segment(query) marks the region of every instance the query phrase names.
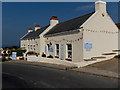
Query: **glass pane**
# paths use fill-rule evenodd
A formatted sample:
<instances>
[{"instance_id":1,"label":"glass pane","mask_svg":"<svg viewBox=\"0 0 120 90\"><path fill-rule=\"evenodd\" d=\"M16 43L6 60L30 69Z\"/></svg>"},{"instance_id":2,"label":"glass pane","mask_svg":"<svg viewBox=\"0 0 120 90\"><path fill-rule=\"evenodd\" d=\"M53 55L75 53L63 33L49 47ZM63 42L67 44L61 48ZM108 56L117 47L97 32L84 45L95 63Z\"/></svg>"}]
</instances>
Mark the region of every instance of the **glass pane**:
<instances>
[{"instance_id":1,"label":"glass pane","mask_svg":"<svg viewBox=\"0 0 120 90\"><path fill-rule=\"evenodd\" d=\"M72 45L70 44L68 44L68 50L72 50Z\"/></svg>"},{"instance_id":2,"label":"glass pane","mask_svg":"<svg viewBox=\"0 0 120 90\"><path fill-rule=\"evenodd\" d=\"M68 52L68 58L72 58L72 52Z\"/></svg>"},{"instance_id":3,"label":"glass pane","mask_svg":"<svg viewBox=\"0 0 120 90\"><path fill-rule=\"evenodd\" d=\"M59 44L56 44L56 49L59 49Z\"/></svg>"},{"instance_id":4,"label":"glass pane","mask_svg":"<svg viewBox=\"0 0 120 90\"><path fill-rule=\"evenodd\" d=\"M59 56L59 51L57 51L56 54L57 55Z\"/></svg>"}]
</instances>

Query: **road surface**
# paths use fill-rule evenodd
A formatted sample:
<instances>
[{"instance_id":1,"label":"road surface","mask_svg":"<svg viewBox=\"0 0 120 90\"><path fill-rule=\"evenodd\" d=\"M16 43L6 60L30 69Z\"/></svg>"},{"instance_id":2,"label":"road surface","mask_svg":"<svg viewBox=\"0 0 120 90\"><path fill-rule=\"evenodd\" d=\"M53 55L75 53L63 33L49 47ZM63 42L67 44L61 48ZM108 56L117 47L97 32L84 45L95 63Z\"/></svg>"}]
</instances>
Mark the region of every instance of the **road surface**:
<instances>
[{"instance_id":1,"label":"road surface","mask_svg":"<svg viewBox=\"0 0 120 90\"><path fill-rule=\"evenodd\" d=\"M112 79L103 77L99 77L94 75L90 75L83 73L71 71L62 70L50 68L46 67L30 65L24 64L20 64L9 62L4 62L2 66L3 72L3 89L6 88L117 88L118 86L118 80L116 79Z\"/></svg>"}]
</instances>

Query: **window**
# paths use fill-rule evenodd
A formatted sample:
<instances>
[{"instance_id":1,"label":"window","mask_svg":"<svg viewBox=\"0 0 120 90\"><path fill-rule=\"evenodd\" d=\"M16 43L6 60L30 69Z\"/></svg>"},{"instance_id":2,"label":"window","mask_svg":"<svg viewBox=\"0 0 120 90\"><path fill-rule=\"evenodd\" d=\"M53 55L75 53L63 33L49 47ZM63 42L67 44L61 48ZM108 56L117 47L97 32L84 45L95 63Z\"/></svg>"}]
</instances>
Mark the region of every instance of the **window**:
<instances>
[{"instance_id":1,"label":"window","mask_svg":"<svg viewBox=\"0 0 120 90\"><path fill-rule=\"evenodd\" d=\"M48 52L50 50L50 46L51 45L47 44Z\"/></svg>"},{"instance_id":2,"label":"window","mask_svg":"<svg viewBox=\"0 0 120 90\"><path fill-rule=\"evenodd\" d=\"M56 44L56 56L59 56L59 44Z\"/></svg>"},{"instance_id":3,"label":"window","mask_svg":"<svg viewBox=\"0 0 120 90\"><path fill-rule=\"evenodd\" d=\"M34 50L35 52L35 47Z\"/></svg>"},{"instance_id":4,"label":"window","mask_svg":"<svg viewBox=\"0 0 120 90\"><path fill-rule=\"evenodd\" d=\"M67 58L70 58L71 60L72 56L72 44L67 44L67 55L66 53Z\"/></svg>"}]
</instances>

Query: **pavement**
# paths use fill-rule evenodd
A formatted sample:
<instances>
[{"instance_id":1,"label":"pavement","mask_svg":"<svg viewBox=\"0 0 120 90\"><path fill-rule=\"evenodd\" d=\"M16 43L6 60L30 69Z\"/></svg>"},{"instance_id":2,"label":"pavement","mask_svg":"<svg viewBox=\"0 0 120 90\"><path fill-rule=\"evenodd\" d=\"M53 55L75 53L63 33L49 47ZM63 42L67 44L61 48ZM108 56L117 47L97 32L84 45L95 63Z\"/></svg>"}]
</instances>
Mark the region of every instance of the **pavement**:
<instances>
[{"instance_id":1,"label":"pavement","mask_svg":"<svg viewBox=\"0 0 120 90\"><path fill-rule=\"evenodd\" d=\"M87 73L95 75L107 77L111 78L115 78L120 79L120 75L119 71L118 67L119 69L118 64L118 62L120 59L116 58L111 59L106 61L103 61L98 63L92 64L84 67L73 69L71 70L79 72Z\"/></svg>"},{"instance_id":2,"label":"pavement","mask_svg":"<svg viewBox=\"0 0 120 90\"><path fill-rule=\"evenodd\" d=\"M76 66L72 65L68 65L56 64L44 62L36 62L32 61L20 60L13 60L9 61L6 62L18 63L19 65L19 63L22 64L32 65L37 66L41 66L46 67L55 68L63 70L73 69L74 68L78 68Z\"/></svg>"},{"instance_id":3,"label":"pavement","mask_svg":"<svg viewBox=\"0 0 120 90\"><path fill-rule=\"evenodd\" d=\"M10 61L8 62L19 63L30 65L33 64L31 65L40 66L54 68L65 70L69 70L79 72L91 74L99 76L102 76L112 78L118 78L116 79L120 78L120 75L118 69L118 62L120 59L115 58L105 61L100 62L93 64L83 67L76 68L78 67L76 66L70 62L69 65L67 62L66 64L64 63L63 65L60 63L53 64L56 62L53 63L52 61L50 62L49 60L49 63L45 62L44 63L41 59L41 62L37 62L29 61L30 62L23 60L18 60Z\"/></svg>"}]
</instances>

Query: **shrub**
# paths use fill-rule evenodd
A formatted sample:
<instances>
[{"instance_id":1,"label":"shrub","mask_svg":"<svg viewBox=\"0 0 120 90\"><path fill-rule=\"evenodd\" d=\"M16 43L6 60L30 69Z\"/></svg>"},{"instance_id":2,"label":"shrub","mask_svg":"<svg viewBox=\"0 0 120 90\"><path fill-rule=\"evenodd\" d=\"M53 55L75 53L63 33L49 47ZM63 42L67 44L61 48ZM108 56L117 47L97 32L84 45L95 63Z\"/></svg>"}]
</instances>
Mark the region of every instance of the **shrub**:
<instances>
[{"instance_id":1,"label":"shrub","mask_svg":"<svg viewBox=\"0 0 120 90\"><path fill-rule=\"evenodd\" d=\"M31 51L26 54L28 55L36 55L37 57L37 53L32 51Z\"/></svg>"},{"instance_id":2,"label":"shrub","mask_svg":"<svg viewBox=\"0 0 120 90\"><path fill-rule=\"evenodd\" d=\"M46 54L42 53L42 57L46 57Z\"/></svg>"},{"instance_id":3,"label":"shrub","mask_svg":"<svg viewBox=\"0 0 120 90\"><path fill-rule=\"evenodd\" d=\"M6 61L6 60L5 56L2 56L2 62Z\"/></svg>"},{"instance_id":4,"label":"shrub","mask_svg":"<svg viewBox=\"0 0 120 90\"><path fill-rule=\"evenodd\" d=\"M118 56L115 56L115 58L119 58L120 60L120 55L116 55Z\"/></svg>"},{"instance_id":5,"label":"shrub","mask_svg":"<svg viewBox=\"0 0 120 90\"><path fill-rule=\"evenodd\" d=\"M54 56L51 55L47 56L47 58L54 58L52 57Z\"/></svg>"},{"instance_id":6,"label":"shrub","mask_svg":"<svg viewBox=\"0 0 120 90\"><path fill-rule=\"evenodd\" d=\"M23 53L27 52L25 51L27 50L17 49L15 50L11 50L11 54L12 56L12 52L17 52L17 56L23 56Z\"/></svg>"}]
</instances>

